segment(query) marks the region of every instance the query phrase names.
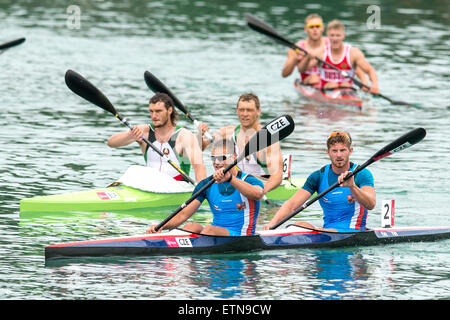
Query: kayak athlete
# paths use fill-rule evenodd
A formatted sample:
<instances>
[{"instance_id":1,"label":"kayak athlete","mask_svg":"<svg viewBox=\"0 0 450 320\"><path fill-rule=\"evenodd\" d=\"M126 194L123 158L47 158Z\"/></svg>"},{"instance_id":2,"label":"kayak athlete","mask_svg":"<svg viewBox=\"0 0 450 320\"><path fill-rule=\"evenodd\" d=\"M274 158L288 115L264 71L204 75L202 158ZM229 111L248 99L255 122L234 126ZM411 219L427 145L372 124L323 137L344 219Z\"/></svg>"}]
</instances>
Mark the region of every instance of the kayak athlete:
<instances>
[{"instance_id":1,"label":"kayak athlete","mask_svg":"<svg viewBox=\"0 0 450 320\"><path fill-rule=\"evenodd\" d=\"M350 76L357 75L365 85L370 87L370 93L375 94L379 93L377 74L375 70L366 59L361 50L348 44L343 42L345 38L345 28L343 24L337 20L333 20L327 24L327 36L329 40L329 46L326 46L324 61L345 72ZM322 64L319 68L320 72L320 78L321 82L320 87L324 89L331 89L339 87L351 87L353 83L349 77L345 77L339 72L335 70L326 64ZM372 85L369 85L366 78L367 73ZM363 90L368 91L363 86Z\"/></svg>"},{"instance_id":2,"label":"kayak athlete","mask_svg":"<svg viewBox=\"0 0 450 320\"><path fill-rule=\"evenodd\" d=\"M342 182L345 176L356 168L356 164L350 162L349 158L353 151L351 137L349 133L342 131L336 131L331 133L327 141L327 153L331 161L331 163L314 172L310 175L302 188L300 188L292 198L285 202L270 222L263 227L264 231L269 229L303 204L315 192L320 193L338 181L342 183L341 186L331 191L318 200L323 210L323 215L324 224L323 228L317 228L307 222L297 221L295 224L303 227L325 231L353 232L366 230L366 221L368 210L372 210L375 206L376 202L376 193L374 187L374 181L371 172L365 168L346 181Z\"/></svg>"},{"instance_id":3,"label":"kayak athlete","mask_svg":"<svg viewBox=\"0 0 450 320\"><path fill-rule=\"evenodd\" d=\"M134 126L132 130L127 131L114 134L108 140L107 145L114 148L125 146L135 142L139 144L147 166L158 169L160 171L167 174L177 180L183 180L181 174L141 139L148 136L148 140L188 175L189 175L191 164L194 170L196 181L200 181L206 178L206 171L203 161L202 152L195 136L191 131L176 125L176 121L178 116L171 98L166 93L157 93L150 99L149 106L149 110L152 124Z\"/></svg>"},{"instance_id":4,"label":"kayak athlete","mask_svg":"<svg viewBox=\"0 0 450 320\"><path fill-rule=\"evenodd\" d=\"M182 224L194 214L199 208L204 200L207 199L213 216L213 220L212 224L205 227L197 223L189 222L182 228L187 231L211 235L230 236L239 236L254 235L255 229L260 207L260 200L263 196L263 191L264 185L260 180L249 174L239 170L235 167L224 174L224 169L236 159L234 144L231 140L225 139L215 141L212 145L212 149L211 158L215 171L213 175L215 182L162 227L158 232L164 229L172 229ZM212 177L208 177L200 182L194 189L193 194L202 188ZM157 224L153 224L146 232L154 234Z\"/></svg>"},{"instance_id":5,"label":"kayak athlete","mask_svg":"<svg viewBox=\"0 0 450 320\"><path fill-rule=\"evenodd\" d=\"M263 127L259 122L261 112L261 108L259 99L254 93L247 93L240 96L236 107L236 111L240 124L236 126L227 126L218 130L214 135L214 140L229 139L233 141L235 148L235 153L240 154L251 137L259 130ZM281 184L283 176L283 161L281 152L280 143L276 142L270 146L251 155L245 158L236 165L239 169L260 179L264 182L264 188L263 193L265 194L279 186ZM203 140L203 149L210 143L207 141ZM206 127L201 129L208 129L207 125Z\"/></svg>"},{"instance_id":6,"label":"kayak athlete","mask_svg":"<svg viewBox=\"0 0 450 320\"><path fill-rule=\"evenodd\" d=\"M287 59L282 69L282 77L287 77L292 74L292 73L296 66L300 74L300 79L303 84L310 85L316 87L320 87L320 72L317 66L316 60L312 58L316 56L320 58L324 58L325 48L329 43L328 38L322 36L324 29L324 25L322 17L318 14L312 13L306 17L304 29L307 35L307 39L298 41L295 45L307 51L309 55L305 55L302 51L290 49L288 51Z\"/></svg>"}]
</instances>

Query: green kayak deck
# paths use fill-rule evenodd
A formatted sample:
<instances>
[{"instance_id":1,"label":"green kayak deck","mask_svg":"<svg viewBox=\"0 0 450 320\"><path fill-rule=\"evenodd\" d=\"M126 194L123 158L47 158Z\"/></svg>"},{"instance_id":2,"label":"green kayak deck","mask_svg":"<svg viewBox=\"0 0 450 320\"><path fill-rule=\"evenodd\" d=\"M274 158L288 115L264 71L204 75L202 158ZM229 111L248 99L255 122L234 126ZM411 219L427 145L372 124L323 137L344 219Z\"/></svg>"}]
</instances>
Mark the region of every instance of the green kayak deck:
<instances>
[{"instance_id":1,"label":"green kayak deck","mask_svg":"<svg viewBox=\"0 0 450 320\"><path fill-rule=\"evenodd\" d=\"M191 196L191 192L173 193L157 193L144 191L123 185L109 187L77 192L45 196L41 196L23 199L20 202L20 213L47 212L45 213L58 212L90 212L127 211L139 209L162 207L178 207ZM269 200L278 201L288 200L305 182L305 178L292 178L291 182L285 181L277 188L271 191L266 195Z\"/></svg>"}]
</instances>

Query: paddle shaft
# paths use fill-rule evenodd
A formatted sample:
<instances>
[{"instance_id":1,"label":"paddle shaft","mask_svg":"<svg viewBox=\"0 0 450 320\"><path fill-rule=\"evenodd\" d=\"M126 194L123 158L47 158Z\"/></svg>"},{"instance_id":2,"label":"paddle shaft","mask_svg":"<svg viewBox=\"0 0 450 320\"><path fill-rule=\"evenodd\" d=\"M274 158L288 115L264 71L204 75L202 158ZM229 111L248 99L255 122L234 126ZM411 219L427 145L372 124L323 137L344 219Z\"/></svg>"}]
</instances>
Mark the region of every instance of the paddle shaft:
<instances>
[{"instance_id":1,"label":"paddle shaft","mask_svg":"<svg viewBox=\"0 0 450 320\"><path fill-rule=\"evenodd\" d=\"M184 179L189 182L195 186L195 181L191 178L180 168L174 162L170 160L167 155L164 154L157 148L144 136L141 136L142 140L151 148L170 164L173 168L177 170ZM125 126L127 126L131 131L134 127L128 122L126 118L121 117L117 112L115 115Z\"/></svg>"},{"instance_id":2,"label":"paddle shaft","mask_svg":"<svg viewBox=\"0 0 450 320\"><path fill-rule=\"evenodd\" d=\"M343 182L349 179L368 166L373 163L396 152L401 151L419 142L425 137L426 133L425 129L421 128L416 128L405 134L381 149L362 165L357 167L355 170L350 172L344 177ZM293 212L281 220L269 229L275 229L305 209L331 191L340 185L341 183L337 182L322 192L312 199L307 201Z\"/></svg>"},{"instance_id":3,"label":"paddle shaft","mask_svg":"<svg viewBox=\"0 0 450 320\"><path fill-rule=\"evenodd\" d=\"M212 185L215 181L212 177L213 176L209 176L210 180L200 189L195 193L177 209L165 219L161 222L159 223L155 229L157 231L160 229L176 215L194 200L203 192ZM231 169L240 161L246 156L242 155L234 161L234 162L224 169L224 174L228 172Z\"/></svg>"},{"instance_id":4,"label":"paddle shaft","mask_svg":"<svg viewBox=\"0 0 450 320\"><path fill-rule=\"evenodd\" d=\"M246 19L249 26L253 29L268 36L290 48L297 51L301 51L308 55L308 52L291 41L280 35L268 25L262 21L256 18L249 14L246 14ZM352 79L353 82L360 87L364 87L370 90L370 87L366 85L354 77L349 75L346 71L338 69L337 67L317 57L314 57L318 62L326 65L338 72L343 76ZM395 101L379 93L372 95L378 96L385 99L393 104L404 105L412 105L408 103L400 101Z\"/></svg>"},{"instance_id":5,"label":"paddle shaft","mask_svg":"<svg viewBox=\"0 0 450 320\"><path fill-rule=\"evenodd\" d=\"M247 156L265 148L283 139L292 133L295 127L295 124L291 116L285 115L275 119L262 128L252 136L244 148L244 151L228 166L224 169L224 173L228 172L232 168L239 162L243 160ZM196 192L176 210L166 218L166 219L156 226L155 230L157 231L160 229L170 220L196 198L205 190L213 184L216 181L210 176L210 180L199 190Z\"/></svg>"}]
</instances>

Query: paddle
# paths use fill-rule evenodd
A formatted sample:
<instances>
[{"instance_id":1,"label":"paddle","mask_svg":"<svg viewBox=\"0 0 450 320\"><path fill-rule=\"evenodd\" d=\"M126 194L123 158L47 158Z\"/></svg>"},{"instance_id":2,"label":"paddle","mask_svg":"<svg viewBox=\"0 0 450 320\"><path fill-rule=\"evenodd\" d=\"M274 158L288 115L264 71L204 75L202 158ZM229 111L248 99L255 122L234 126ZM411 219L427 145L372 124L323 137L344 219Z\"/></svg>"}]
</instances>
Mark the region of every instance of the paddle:
<instances>
[{"instance_id":1,"label":"paddle","mask_svg":"<svg viewBox=\"0 0 450 320\"><path fill-rule=\"evenodd\" d=\"M158 92L165 93L170 96L174 103L176 107L180 110L193 122L196 127L198 126L198 122L188 111L178 98L161 82L158 78L148 71L144 71L144 78L147 85L154 93ZM207 130L204 134L206 138L210 141L214 140Z\"/></svg>"},{"instance_id":2,"label":"paddle","mask_svg":"<svg viewBox=\"0 0 450 320\"><path fill-rule=\"evenodd\" d=\"M309 53L304 49L280 35L270 26L264 22L258 19L252 15L247 13L245 16L247 23L250 28L267 36L284 45L289 47L294 50L299 51L299 50L307 54ZM346 71L339 69L333 65L317 57L314 58L320 63L325 64L341 74L343 76L352 79L353 82L360 87L364 87L370 90L370 87L364 84L360 81L354 77L350 76ZM404 105L413 106L415 105L406 102L393 100L379 93L372 95L378 96L387 100L392 104L397 105Z\"/></svg>"},{"instance_id":3,"label":"paddle","mask_svg":"<svg viewBox=\"0 0 450 320\"><path fill-rule=\"evenodd\" d=\"M19 45L25 41L25 38L18 38L20 39L13 40L0 45L0 50L5 50L11 48L11 47Z\"/></svg>"},{"instance_id":4,"label":"paddle","mask_svg":"<svg viewBox=\"0 0 450 320\"><path fill-rule=\"evenodd\" d=\"M228 166L224 169L224 173L228 172L231 169L244 158L273 144L287 137L293 132L295 125L291 116L287 115L283 115L273 120L262 128L252 136L246 145L243 152L235 159L233 163ZM216 181L210 176L210 180L200 189L196 192L177 209L164 220L156 226L155 230L157 231L194 200L205 190Z\"/></svg>"},{"instance_id":5,"label":"paddle","mask_svg":"<svg viewBox=\"0 0 450 320\"><path fill-rule=\"evenodd\" d=\"M344 179L345 182L347 180L371 164L396 152L401 151L421 141L425 137L426 133L425 129L421 128L416 128L405 134L381 149L362 165L357 167L354 171L350 172ZM329 192L339 186L339 182L337 182L319 194L315 197L307 201L293 212L274 225L269 229L274 229L278 227L288 220L308 207Z\"/></svg>"},{"instance_id":6,"label":"paddle","mask_svg":"<svg viewBox=\"0 0 450 320\"><path fill-rule=\"evenodd\" d=\"M124 118L119 114L111 103L102 92L82 76L72 70L68 70L65 75L65 81L67 86L76 94L112 114L131 130L134 128L128 122L126 118ZM185 180L195 185L195 182L187 175L172 161L149 141L144 135L141 139L163 158L174 168L180 173Z\"/></svg>"}]
</instances>

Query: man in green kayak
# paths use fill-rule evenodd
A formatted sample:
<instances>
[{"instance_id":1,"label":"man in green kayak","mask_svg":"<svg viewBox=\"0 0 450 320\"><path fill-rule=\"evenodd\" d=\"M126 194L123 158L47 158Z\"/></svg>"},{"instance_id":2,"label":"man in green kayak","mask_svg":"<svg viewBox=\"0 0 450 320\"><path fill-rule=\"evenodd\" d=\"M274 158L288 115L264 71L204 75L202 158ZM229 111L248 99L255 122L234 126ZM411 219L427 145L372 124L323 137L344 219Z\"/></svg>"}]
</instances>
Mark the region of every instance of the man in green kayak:
<instances>
[{"instance_id":1,"label":"man in green kayak","mask_svg":"<svg viewBox=\"0 0 450 320\"><path fill-rule=\"evenodd\" d=\"M220 129L214 134L214 140L230 139L234 142L236 154L240 154L249 140L262 126L259 122L261 111L259 97L252 93L245 93L240 96L236 107L236 111L240 124L236 126L227 126ZM279 141L274 144L247 157L236 165L239 169L260 179L264 182L264 194L276 188L281 184L283 177L283 162L281 150ZM211 143L209 141L203 140L203 150ZM201 132L209 129L204 123Z\"/></svg>"},{"instance_id":2,"label":"man in green kayak","mask_svg":"<svg viewBox=\"0 0 450 320\"><path fill-rule=\"evenodd\" d=\"M234 143L228 139L215 140L212 146L211 160L215 171L212 177L216 182L205 190L194 200L164 225L159 231L163 229L171 229L179 226L192 216L199 208L204 200L207 199L213 216L213 220L212 224L205 227L197 223L189 222L185 225L183 229L192 232L211 235L230 236L245 236L254 234L260 207L260 200L263 196L263 191L264 185L260 180L249 174L240 170L233 168L224 174L224 169L230 165L236 158ZM193 194L202 189L204 185L210 181L210 177L201 181L194 189ZM147 231L147 233L155 233L157 224L153 224Z\"/></svg>"},{"instance_id":3,"label":"man in green kayak","mask_svg":"<svg viewBox=\"0 0 450 320\"><path fill-rule=\"evenodd\" d=\"M176 125L178 116L172 100L166 93L157 93L150 99L149 106L149 110L152 124L148 125L138 125L127 131L114 134L109 138L107 144L113 148L125 146L135 142L139 144L147 166L155 168L161 172L165 173L177 180L184 180L179 172L141 139L145 137L173 162L188 175L190 170L191 164L194 170L196 181L200 181L206 178L206 170L203 162L202 151L194 134L185 128Z\"/></svg>"},{"instance_id":4,"label":"man in green kayak","mask_svg":"<svg viewBox=\"0 0 450 320\"><path fill-rule=\"evenodd\" d=\"M308 178L303 187L299 189L293 197L284 203L270 222L263 227L264 230L268 230L307 201L312 194L323 192L338 181L342 184L319 199L324 215L324 228L319 228L315 227L309 223L301 221L296 222L295 224L303 227L325 231L353 232L366 230L366 221L368 210L372 210L375 206L376 202L376 193L374 187L373 177L371 173L368 169L364 169L359 172L353 177L342 183L345 176L356 168L356 164L350 162L349 158L353 150L351 146L352 140L349 133L342 131L334 131L330 135L327 141L327 153L331 161L331 163L312 173Z\"/></svg>"}]
</instances>

